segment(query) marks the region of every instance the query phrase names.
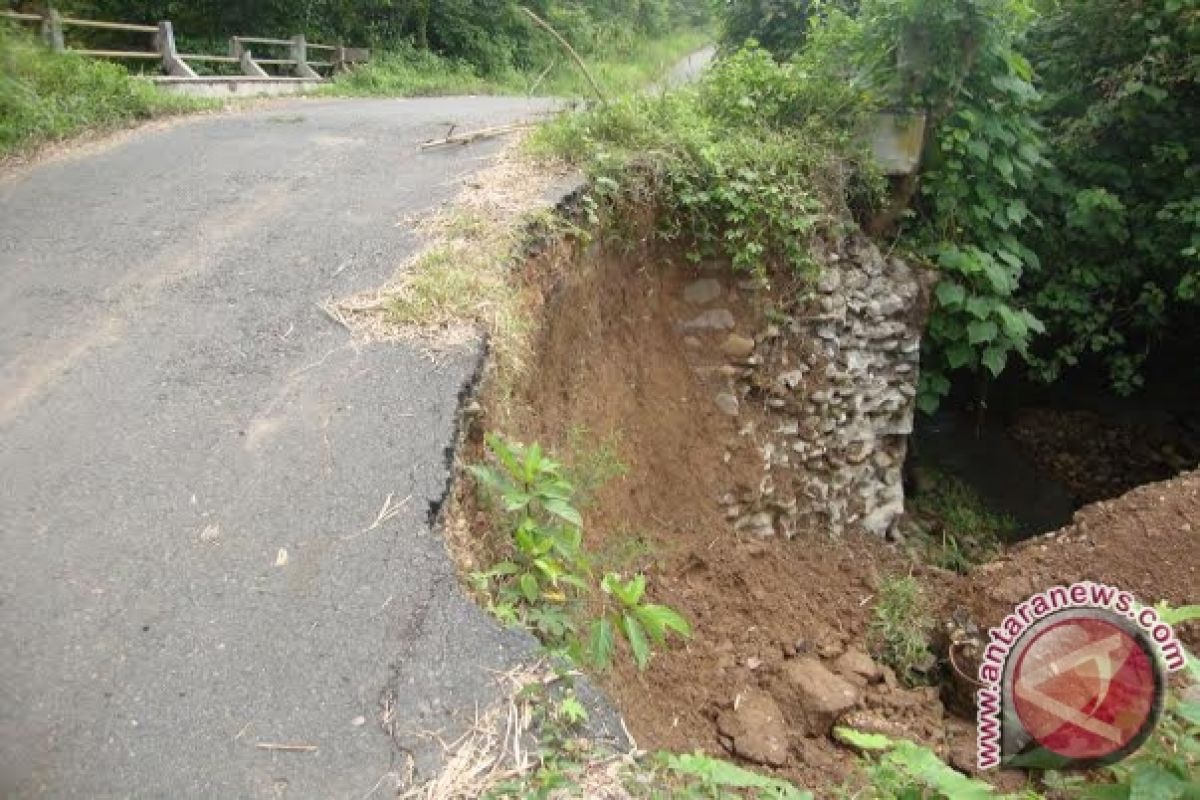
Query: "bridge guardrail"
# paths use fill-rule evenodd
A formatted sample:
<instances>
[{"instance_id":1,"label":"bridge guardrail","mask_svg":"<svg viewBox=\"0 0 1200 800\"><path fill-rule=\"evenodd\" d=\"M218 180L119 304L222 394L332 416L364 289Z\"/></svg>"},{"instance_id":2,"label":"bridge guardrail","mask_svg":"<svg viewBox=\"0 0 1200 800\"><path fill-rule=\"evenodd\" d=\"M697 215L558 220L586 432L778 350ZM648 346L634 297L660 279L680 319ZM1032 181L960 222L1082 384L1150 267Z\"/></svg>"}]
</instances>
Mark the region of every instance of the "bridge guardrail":
<instances>
[{"instance_id":1,"label":"bridge guardrail","mask_svg":"<svg viewBox=\"0 0 1200 800\"><path fill-rule=\"evenodd\" d=\"M122 60L160 60L163 73L178 78L199 78L188 62L201 63L237 64L243 76L258 78L273 78L262 66L286 67L295 78L318 81L327 79L318 69L336 72L369 60L369 50L308 42L304 34L297 34L288 39L251 36L231 36L228 54L179 53L176 48L173 27L171 21L161 21L155 25L82 19L63 16L51 7L41 14L0 10L0 19L39 24L42 38L46 45L57 52L73 52L84 56ZM70 26L94 29L153 35L151 49L145 50L96 49L67 47L63 30ZM248 45L259 45L272 48L287 47L287 57L257 58ZM309 50L330 52L329 59L309 59Z\"/></svg>"}]
</instances>

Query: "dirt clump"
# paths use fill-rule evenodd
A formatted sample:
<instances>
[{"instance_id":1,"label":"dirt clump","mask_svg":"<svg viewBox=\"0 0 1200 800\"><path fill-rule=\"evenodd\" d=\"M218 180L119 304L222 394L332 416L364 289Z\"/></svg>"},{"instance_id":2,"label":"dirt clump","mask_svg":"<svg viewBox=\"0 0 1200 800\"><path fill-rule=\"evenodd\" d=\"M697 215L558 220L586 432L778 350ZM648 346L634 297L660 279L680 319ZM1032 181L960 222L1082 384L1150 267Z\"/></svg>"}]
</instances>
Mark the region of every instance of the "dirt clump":
<instances>
[{"instance_id":1,"label":"dirt clump","mask_svg":"<svg viewBox=\"0 0 1200 800\"><path fill-rule=\"evenodd\" d=\"M969 609L975 621L984 629L999 622L1019 602L1046 588L1087 580L1108 584L1134 593L1141 602L1152 603L1164 600L1173 606L1195 604L1200 597L1200 469L1172 479L1135 488L1120 497L1090 505L1078 511L1069 526L1012 547L999 558L977 568L955 587L943 585L940 593L949 606ZM1193 650L1200 646L1200 626L1190 623L1178 627L1182 639Z\"/></svg>"},{"instance_id":2,"label":"dirt clump","mask_svg":"<svg viewBox=\"0 0 1200 800\"><path fill-rule=\"evenodd\" d=\"M749 761L759 764L778 767L787 762L789 736L782 712L771 695L758 689L747 689L739 693L733 707L719 715L717 725L723 744L735 754Z\"/></svg>"}]
</instances>

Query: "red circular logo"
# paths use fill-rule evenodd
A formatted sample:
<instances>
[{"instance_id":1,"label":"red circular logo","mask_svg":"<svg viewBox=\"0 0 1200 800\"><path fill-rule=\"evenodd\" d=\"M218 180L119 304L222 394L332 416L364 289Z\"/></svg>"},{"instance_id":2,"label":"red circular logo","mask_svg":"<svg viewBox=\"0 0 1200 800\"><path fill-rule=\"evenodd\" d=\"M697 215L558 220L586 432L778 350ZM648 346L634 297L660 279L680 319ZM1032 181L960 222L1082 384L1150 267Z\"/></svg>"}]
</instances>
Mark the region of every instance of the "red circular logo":
<instances>
[{"instance_id":1,"label":"red circular logo","mask_svg":"<svg viewBox=\"0 0 1200 800\"><path fill-rule=\"evenodd\" d=\"M1096 611L1084 615L1077 613L1062 619L1051 618L1028 635L1021 646L1012 676L1011 697L1014 709L1027 734L1048 750L1076 762L1092 762L1121 757L1141 744L1156 722L1161 707L1162 681L1151 645L1126 622L1108 612Z\"/></svg>"}]
</instances>

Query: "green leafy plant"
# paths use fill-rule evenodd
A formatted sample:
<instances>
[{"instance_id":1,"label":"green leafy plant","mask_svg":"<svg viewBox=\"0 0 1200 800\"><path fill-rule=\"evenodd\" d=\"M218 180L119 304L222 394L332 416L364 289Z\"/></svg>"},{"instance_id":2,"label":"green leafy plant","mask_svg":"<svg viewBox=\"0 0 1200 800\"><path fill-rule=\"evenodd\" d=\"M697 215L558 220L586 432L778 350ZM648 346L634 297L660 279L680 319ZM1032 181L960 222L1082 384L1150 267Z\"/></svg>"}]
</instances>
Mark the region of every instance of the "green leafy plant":
<instances>
[{"instance_id":1,"label":"green leafy plant","mask_svg":"<svg viewBox=\"0 0 1200 800\"><path fill-rule=\"evenodd\" d=\"M678 612L664 605L644 603L646 583L644 575L637 575L624 582L614 573L607 573L601 581L601 587L605 596L610 599L599 617L591 623L586 652L591 663L602 669L610 665L618 636L626 642L639 669L645 669L652 655L651 645L664 645L669 634L674 633L686 638L691 635L690 625Z\"/></svg>"},{"instance_id":2,"label":"green leafy plant","mask_svg":"<svg viewBox=\"0 0 1200 800\"><path fill-rule=\"evenodd\" d=\"M1144 363L1157 351L1178 352L1181 342L1197 342L1196 311L1200 273L1200 135L1194 120L1200 109L1195 53L1200 46L1200 4L1193 0L1145 3L1134 0L1064 0L1042 6L1029 32L1029 52L1045 93L1038 111L1053 168L1029 193L1031 207L1047 224L1035 231L1033 244L1047 267L1033 275L1028 293L1033 311L1048 324L1048 334L1033 351L1034 375L1050 382L1079 365L1106 375L1113 389L1126 395L1141 386Z\"/></svg>"},{"instance_id":3,"label":"green leafy plant","mask_svg":"<svg viewBox=\"0 0 1200 800\"><path fill-rule=\"evenodd\" d=\"M969 778L943 762L933 751L909 741L892 739L882 734L865 733L848 728L836 728L834 734L837 739L873 757L866 768L867 786L865 797L871 800L996 800L1002 798L1036 798L1035 792L1016 795L1001 794L985 781Z\"/></svg>"},{"instance_id":4,"label":"green leafy plant","mask_svg":"<svg viewBox=\"0 0 1200 800\"><path fill-rule=\"evenodd\" d=\"M689 754L663 753L656 754L657 769L655 780L670 786L669 794L651 794L654 797L689 798L712 800L728 800L750 797L760 800L811 800L812 794L797 788L789 782L753 773L726 761L708 756L700 752Z\"/></svg>"},{"instance_id":5,"label":"green leafy plant","mask_svg":"<svg viewBox=\"0 0 1200 800\"><path fill-rule=\"evenodd\" d=\"M491 610L503 621L525 625L539 635L547 645L603 670L610 665L619 641L625 641L639 670L647 668L654 647L665 644L670 634L690 636L690 626L680 614L667 606L645 602L646 578L641 573L626 580L609 571L595 584L590 557L583 545L583 520L575 502L576 490L564 476L564 466L547 456L536 443L525 447L490 433L485 439L495 464L473 464L467 469L497 502L510 539L512 556L471 577L481 589L492 589ZM584 626L587 630L586 641L579 634Z\"/></svg>"},{"instance_id":6,"label":"green leafy plant","mask_svg":"<svg viewBox=\"0 0 1200 800\"><path fill-rule=\"evenodd\" d=\"M911 576L886 578L880 582L869 629L869 640L872 648L880 659L895 670L898 677L907 684L927 682L934 660L929 644L929 635L933 625L919 583Z\"/></svg>"},{"instance_id":7,"label":"green leafy plant","mask_svg":"<svg viewBox=\"0 0 1200 800\"><path fill-rule=\"evenodd\" d=\"M526 447L509 443L493 434L486 440L498 466L473 465L468 468L472 475L496 497L505 516L513 542L512 557L473 577L480 585L497 584L495 611L502 619L527 625L552 644L565 645L576 632L576 623L569 604L588 592L589 565L582 547L582 518L571 502L573 487L563 478L561 464L545 456L537 444Z\"/></svg>"}]
</instances>

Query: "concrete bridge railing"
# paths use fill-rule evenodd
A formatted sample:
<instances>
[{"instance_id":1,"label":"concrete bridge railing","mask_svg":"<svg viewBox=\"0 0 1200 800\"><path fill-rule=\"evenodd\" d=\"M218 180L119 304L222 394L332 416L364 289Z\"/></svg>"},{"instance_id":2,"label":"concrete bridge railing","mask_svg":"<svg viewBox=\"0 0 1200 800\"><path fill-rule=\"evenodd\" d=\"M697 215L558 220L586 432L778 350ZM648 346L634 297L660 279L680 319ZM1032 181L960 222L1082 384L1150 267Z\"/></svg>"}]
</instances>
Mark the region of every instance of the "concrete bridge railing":
<instances>
[{"instance_id":1,"label":"concrete bridge railing","mask_svg":"<svg viewBox=\"0 0 1200 800\"><path fill-rule=\"evenodd\" d=\"M40 13L0 11L0 18L39 25L44 44L58 52L72 52L87 56L120 60L158 60L165 77L157 80L164 85L178 86L192 81L202 83L271 82L288 81L319 82L327 80L321 69L330 73L349 68L370 58L368 49L308 42L303 33L287 39L247 36L231 36L228 54L180 53L176 47L173 25L170 21L161 21L154 25L82 19L66 17L52 8ZM95 49L67 47L63 30L69 27L151 35L151 49ZM242 73L237 76L199 76L190 64L211 63L236 66ZM273 53L268 57L255 56L252 47L269 48ZM288 74L272 74L263 67L276 68ZM321 58L311 58L312 52L321 53Z\"/></svg>"}]
</instances>

